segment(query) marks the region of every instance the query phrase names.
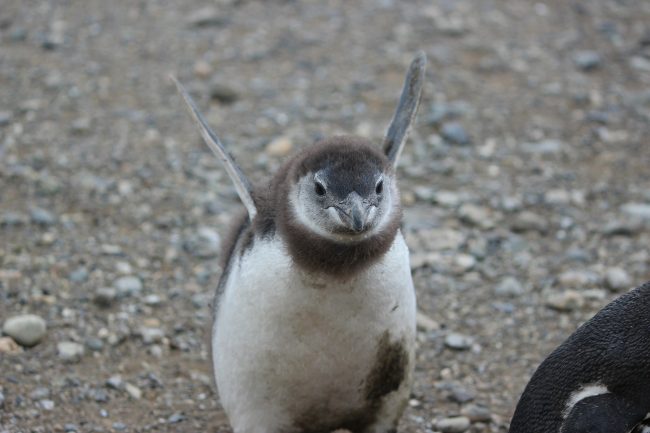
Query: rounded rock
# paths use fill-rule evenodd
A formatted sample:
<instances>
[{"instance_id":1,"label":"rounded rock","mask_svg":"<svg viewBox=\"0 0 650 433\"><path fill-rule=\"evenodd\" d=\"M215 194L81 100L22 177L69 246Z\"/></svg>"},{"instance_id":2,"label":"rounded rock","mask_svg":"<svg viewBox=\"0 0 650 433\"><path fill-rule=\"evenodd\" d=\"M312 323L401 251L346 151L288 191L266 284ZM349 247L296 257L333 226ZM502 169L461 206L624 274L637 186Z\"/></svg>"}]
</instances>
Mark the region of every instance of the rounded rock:
<instances>
[{"instance_id":1,"label":"rounded rock","mask_svg":"<svg viewBox=\"0 0 650 433\"><path fill-rule=\"evenodd\" d=\"M444 433L462 433L468 430L470 426L470 422L468 418L464 416L460 416L458 417L454 417L446 418L441 420L436 423L436 429Z\"/></svg>"},{"instance_id":2,"label":"rounded rock","mask_svg":"<svg viewBox=\"0 0 650 433\"><path fill-rule=\"evenodd\" d=\"M74 342L61 342L57 344L57 351L60 359L67 362L75 362L79 361L84 354L84 346L78 343Z\"/></svg>"},{"instance_id":3,"label":"rounded rock","mask_svg":"<svg viewBox=\"0 0 650 433\"><path fill-rule=\"evenodd\" d=\"M3 326L2 330L4 334L9 336L22 346L30 347L39 343L45 335L47 329L45 320L36 315L30 314L26 314L24 315L15 316L6 320Z\"/></svg>"}]
</instances>

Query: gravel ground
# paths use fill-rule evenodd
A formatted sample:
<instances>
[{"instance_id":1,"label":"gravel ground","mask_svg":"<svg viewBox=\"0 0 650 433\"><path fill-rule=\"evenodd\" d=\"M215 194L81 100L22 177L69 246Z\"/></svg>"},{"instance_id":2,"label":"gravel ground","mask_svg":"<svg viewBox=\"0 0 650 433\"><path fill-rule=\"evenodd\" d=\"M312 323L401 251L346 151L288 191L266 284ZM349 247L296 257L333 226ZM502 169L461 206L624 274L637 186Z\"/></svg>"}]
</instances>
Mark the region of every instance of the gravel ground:
<instances>
[{"instance_id":1,"label":"gravel ground","mask_svg":"<svg viewBox=\"0 0 650 433\"><path fill-rule=\"evenodd\" d=\"M206 343L210 299L220 273L217 258L220 240L240 206L230 180L202 142L167 76L173 72L185 83L246 172L259 182L276 169L285 155L325 135L350 132L380 140L394 108L406 66L417 49L429 54L427 82L417 125L402 157L400 171L407 234L421 313L416 383L400 432L505 432L519 394L540 361L579 325L617 295L650 278L650 150L650 2L628 0L554 1L423 1L198 1L2 0L0 16L0 323L20 314L36 315L5 324L5 337L0 340L0 432L229 432L213 390Z\"/></svg>"}]
</instances>

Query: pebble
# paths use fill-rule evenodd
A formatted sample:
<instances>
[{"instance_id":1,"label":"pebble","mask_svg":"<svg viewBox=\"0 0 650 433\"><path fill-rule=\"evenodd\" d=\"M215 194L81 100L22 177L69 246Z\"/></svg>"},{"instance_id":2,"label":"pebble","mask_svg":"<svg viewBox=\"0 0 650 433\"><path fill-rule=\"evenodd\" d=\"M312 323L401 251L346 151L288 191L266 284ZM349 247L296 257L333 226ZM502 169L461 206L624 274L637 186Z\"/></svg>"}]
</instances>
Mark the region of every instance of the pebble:
<instances>
[{"instance_id":1,"label":"pebble","mask_svg":"<svg viewBox=\"0 0 650 433\"><path fill-rule=\"evenodd\" d=\"M36 345L42 340L46 333L46 321L37 315L29 314L15 316L6 320L2 329L3 333L11 337L19 344L23 346L30 347Z\"/></svg>"},{"instance_id":2,"label":"pebble","mask_svg":"<svg viewBox=\"0 0 650 433\"><path fill-rule=\"evenodd\" d=\"M278 157L282 157L288 155L292 151L293 147L293 141L289 137L285 136L281 136L276 138L271 141L266 145L265 150L268 155Z\"/></svg>"},{"instance_id":3,"label":"pebble","mask_svg":"<svg viewBox=\"0 0 650 433\"><path fill-rule=\"evenodd\" d=\"M219 234L214 229L207 227L199 227L196 231L186 236L183 246L186 252L197 258L213 258L219 254L221 246L221 242Z\"/></svg>"},{"instance_id":4,"label":"pebble","mask_svg":"<svg viewBox=\"0 0 650 433\"><path fill-rule=\"evenodd\" d=\"M187 23L191 26L197 27L218 26L225 24L227 21L223 14L220 14L217 8L212 6L205 6L190 13L187 17Z\"/></svg>"},{"instance_id":5,"label":"pebble","mask_svg":"<svg viewBox=\"0 0 650 433\"><path fill-rule=\"evenodd\" d=\"M86 267L82 266L81 266L70 273L68 277L70 281L80 283L85 281L88 279L89 273Z\"/></svg>"},{"instance_id":6,"label":"pebble","mask_svg":"<svg viewBox=\"0 0 650 433\"><path fill-rule=\"evenodd\" d=\"M59 342L57 345L57 352L60 359L67 362L78 362L85 353L84 346L78 343L66 341L67 342Z\"/></svg>"},{"instance_id":7,"label":"pebble","mask_svg":"<svg viewBox=\"0 0 650 433\"><path fill-rule=\"evenodd\" d=\"M599 53L595 51L589 50L585 50L576 52L573 57L574 64L582 71L591 71L597 69L601 65L602 59Z\"/></svg>"},{"instance_id":8,"label":"pebble","mask_svg":"<svg viewBox=\"0 0 650 433\"><path fill-rule=\"evenodd\" d=\"M205 79L211 76L213 71L212 66L207 62L203 60L198 60L194 65L194 73L197 77Z\"/></svg>"},{"instance_id":9,"label":"pebble","mask_svg":"<svg viewBox=\"0 0 650 433\"><path fill-rule=\"evenodd\" d=\"M524 211L517 214L511 225L511 229L515 232L524 232L535 231L543 234L548 231L549 225L546 219L539 215L530 211Z\"/></svg>"},{"instance_id":10,"label":"pebble","mask_svg":"<svg viewBox=\"0 0 650 433\"><path fill-rule=\"evenodd\" d=\"M441 135L443 139L452 144L463 145L467 145L471 143L471 139L469 135L465 129L460 123L455 122L451 122L443 125L440 131L440 135Z\"/></svg>"},{"instance_id":11,"label":"pebble","mask_svg":"<svg viewBox=\"0 0 650 433\"><path fill-rule=\"evenodd\" d=\"M445 341L445 345L451 349L460 350L466 350L472 347L473 341L471 337L461 334L457 333L451 333L446 336Z\"/></svg>"},{"instance_id":12,"label":"pebble","mask_svg":"<svg viewBox=\"0 0 650 433\"><path fill-rule=\"evenodd\" d=\"M0 215L0 226L5 227L15 227L20 226L25 224L28 220L27 216L21 213L9 211Z\"/></svg>"},{"instance_id":13,"label":"pebble","mask_svg":"<svg viewBox=\"0 0 650 433\"><path fill-rule=\"evenodd\" d=\"M458 253L460 254L455 255L452 266L455 273L462 274L472 269L476 266L477 261L475 257L469 254Z\"/></svg>"},{"instance_id":14,"label":"pebble","mask_svg":"<svg viewBox=\"0 0 650 433\"><path fill-rule=\"evenodd\" d=\"M143 286L142 281L137 277L132 275L120 277L113 282L113 286L117 292L117 295L121 297L131 296L139 294L142 290Z\"/></svg>"},{"instance_id":15,"label":"pebble","mask_svg":"<svg viewBox=\"0 0 650 433\"><path fill-rule=\"evenodd\" d=\"M104 345L103 341L99 338L93 337L87 337L85 341L85 345L89 350L97 352L102 350L104 346Z\"/></svg>"},{"instance_id":16,"label":"pebble","mask_svg":"<svg viewBox=\"0 0 650 433\"><path fill-rule=\"evenodd\" d=\"M161 304L162 303L162 299L159 295L155 294L151 294L146 296L143 300L144 304L151 306L157 306Z\"/></svg>"},{"instance_id":17,"label":"pebble","mask_svg":"<svg viewBox=\"0 0 650 433\"><path fill-rule=\"evenodd\" d=\"M494 222L491 218L490 211L488 208L469 203L464 203L458 210L458 216L460 220L467 223L484 229L488 229L494 227Z\"/></svg>"},{"instance_id":18,"label":"pebble","mask_svg":"<svg viewBox=\"0 0 650 433\"><path fill-rule=\"evenodd\" d=\"M600 277L596 273L586 270L569 270L561 273L558 278L559 286L570 288L583 288L597 285L600 281Z\"/></svg>"},{"instance_id":19,"label":"pebble","mask_svg":"<svg viewBox=\"0 0 650 433\"><path fill-rule=\"evenodd\" d=\"M181 422L187 419L187 417L183 414L179 412L177 412L173 414L167 420L169 424L173 424Z\"/></svg>"},{"instance_id":20,"label":"pebble","mask_svg":"<svg viewBox=\"0 0 650 433\"><path fill-rule=\"evenodd\" d=\"M619 267L613 267L608 269L605 274L605 280L607 287L611 289L616 291L620 291L628 289L632 286L632 279L628 273L623 269Z\"/></svg>"},{"instance_id":21,"label":"pebble","mask_svg":"<svg viewBox=\"0 0 650 433\"><path fill-rule=\"evenodd\" d=\"M227 105L231 104L235 102L239 99L239 95L237 91L231 87L222 83L218 82L214 82L210 84L209 93L211 98L223 104Z\"/></svg>"},{"instance_id":22,"label":"pebble","mask_svg":"<svg viewBox=\"0 0 650 433\"><path fill-rule=\"evenodd\" d=\"M50 411L54 409L55 405L53 401L48 399L44 399L40 401L39 400L39 405L43 410Z\"/></svg>"},{"instance_id":23,"label":"pebble","mask_svg":"<svg viewBox=\"0 0 650 433\"><path fill-rule=\"evenodd\" d=\"M499 296L508 297L516 297L520 295L525 291L521 283L515 278L511 276L508 276L501 280L499 284L495 288L495 294Z\"/></svg>"},{"instance_id":24,"label":"pebble","mask_svg":"<svg viewBox=\"0 0 650 433\"><path fill-rule=\"evenodd\" d=\"M5 397L2 391L0 389L0 408L3 408L4 406L5 401Z\"/></svg>"},{"instance_id":25,"label":"pebble","mask_svg":"<svg viewBox=\"0 0 650 433\"><path fill-rule=\"evenodd\" d=\"M436 429L443 433L462 433L468 430L470 426L470 421L467 417L463 416L453 417L447 418L440 420L436 423Z\"/></svg>"},{"instance_id":26,"label":"pebble","mask_svg":"<svg viewBox=\"0 0 650 433\"><path fill-rule=\"evenodd\" d=\"M644 203L638 203L630 202L632 203L627 203L621 206L621 211L628 216L650 221L650 204Z\"/></svg>"},{"instance_id":27,"label":"pebble","mask_svg":"<svg viewBox=\"0 0 650 433\"><path fill-rule=\"evenodd\" d=\"M429 332L436 331L440 329L439 323L422 312L417 310L416 317L416 324L418 329L425 332Z\"/></svg>"},{"instance_id":28,"label":"pebble","mask_svg":"<svg viewBox=\"0 0 650 433\"><path fill-rule=\"evenodd\" d=\"M521 144L521 148L525 153L544 155L560 153L565 146L565 144L557 140L548 139L537 142L530 142Z\"/></svg>"},{"instance_id":29,"label":"pebble","mask_svg":"<svg viewBox=\"0 0 650 433\"><path fill-rule=\"evenodd\" d=\"M22 349L14 339L10 337L0 337L0 353L10 354L14 354L22 352Z\"/></svg>"},{"instance_id":30,"label":"pebble","mask_svg":"<svg viewBox=\"0 0 650 433\"><path fill-rule=\"evenodd\" d=\"M113 429L117 431L125 431L127 428L126 424L125 424L121 422L114 422L112 425Z\"/></svg>"},{"instance_id":31,"label":"pebble","mask_svg":"<svg viewBox=\"0 0 650 433\"><path fill-rule=\"evenodd\" d=\"M568 312L580 308L584 305L584 298L580 293L574 290L568 290L558 293L552 293L547 296L545 303L550 308L563 312Z\"/></svg>"},{"instance_id":32,"label":"pebble","mask_svg":"<svg viewBox=\"0 0 650 433\"><path fill-rule=\"evenodd\" d=\"M141 399L142 395L142 393L141 389L134 385L130 383L126 382L124 385L125 392L126 391L133 399L137 400Z\"/></svg>"},{"instance_id":33,"label":"pebble","mask_svg":"<svg viewBox=\"0 0 650 433\"><path fill-rule=\"evenodd\" d=\"M163 330L159 328L144 327L140 329L140 334L144 343L148 345L149 344L158 343L162 341L165 336L165 334Z\"/></svg>"},{"instance_id":34,"label":"pebble","mask_svg":"<svg viewBox=\"0 0 650 433\"><path fill-rule=\"evenodd\" d=\"M43 226L48 226L53 225L56 221L56 217L50 212L44 209L40 208L32 208L30 211L30 218L32 223Z\"/></svg>"},{"instance_id":35,"label":"pebble","mask_svg":"<svg viewBox=\"0 0 650 433\"><path fill-rule=\"evenodd\" d=\"M475 399L475 392L459 385L451 386L451 392L449 395L449 399L454 402L462 404L466 403Z\"/></svg>"},{"instance_id":36,"label":"pebble","mask_svg":"<svg viewBox=\"0 0 650 433\"><path fill-rule=\"evenodd\" d=\"M96 290L93 300L95 304L101 307L107 308L113 305L114 302L117 297L117 292L115 289L107 287L101 287Z\"/></svg>"},{"instance_id":37,"label":"pebble","mask_svg":"<svg viewBox=\"0 0 650 433\"><path fill-rule=\"evenodd\" d=\"M2 110L4 111L0 111L0 127L3 127L9 125L12 119L12 114L10 111L6 111Z\"/></svg>"},{"instance_id":38,"label":"pebble","mask_svg":"<svg viewBox=\"0 0 650 433\"><path fill-rule=\"evenodd\" d=\"M490 410L486 407L474 404L469 404L461 409L461 414L467 417L472 423L477 422L490 422L492 415Z\"/></svg>"},{"instance_id":39,"label":"pebble","mask_svg":"<svg viewBox=\"0 0 650 433\"><path fill-rule=\"evenodd\" d=\"M48 388L44 387L38 387L32 391L29 395L29 396L32 400L36 400L45 399L50 397L50 391Z\"/></svg>"},{"instance_id":40,"label":"pebble","mask_svg":"<svg viewBox=\"0 0 650 433\"><path fill-rule=\"evenodd\" d=\"M113 389L119 390L123 389L124 385L124 381L120 375L114 375L109 378L106 382L106 386Z\"/></svg>"},{"instance_id":41,"label":"pebble","mask_svg":"<svg viewBox=\"0 0 650 433\"><path fill-rule=\"evenodd\" d=\"M63 428L65 433L78 433L79 431L78 426L74 424L68 423L69 424L64 424Z\"/></svg>"}]
</instances>

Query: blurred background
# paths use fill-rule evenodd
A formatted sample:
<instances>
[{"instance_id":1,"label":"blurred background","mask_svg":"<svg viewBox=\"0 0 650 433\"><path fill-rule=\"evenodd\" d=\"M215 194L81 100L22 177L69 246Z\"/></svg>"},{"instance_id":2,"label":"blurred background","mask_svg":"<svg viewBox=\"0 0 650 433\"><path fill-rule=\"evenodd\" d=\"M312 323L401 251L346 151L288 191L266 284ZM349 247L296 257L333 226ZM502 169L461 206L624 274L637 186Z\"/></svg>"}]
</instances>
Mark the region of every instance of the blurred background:
<instances>
[{"instance_id":1,"label":"blurred background","mask_svg":"<svg viewBox=\"0 0 650 433\"><path fill-rule=\"evenodd\" d=\"M172 72L185 84L248 176L262 182L290 154L324 136L346 132L370 137L379 144L396 105L406 67L417 49L428 54L427 81L417 123L402 157L399 172L405 214L404 229L410 248L420 308L416 381L400 432L505 432L516 401L535 368L553 348L613 298L650 278L650 149L650 2L635 0L548 1L450 0L422 1L207 1L0 0L0 320L5 336L0 339L0 432L229 432L213 390L206 338L210 323L209 304L220 273L219 245L240 205L228 176L203 143L168 77Z\"/></svg>"}]
</instances>

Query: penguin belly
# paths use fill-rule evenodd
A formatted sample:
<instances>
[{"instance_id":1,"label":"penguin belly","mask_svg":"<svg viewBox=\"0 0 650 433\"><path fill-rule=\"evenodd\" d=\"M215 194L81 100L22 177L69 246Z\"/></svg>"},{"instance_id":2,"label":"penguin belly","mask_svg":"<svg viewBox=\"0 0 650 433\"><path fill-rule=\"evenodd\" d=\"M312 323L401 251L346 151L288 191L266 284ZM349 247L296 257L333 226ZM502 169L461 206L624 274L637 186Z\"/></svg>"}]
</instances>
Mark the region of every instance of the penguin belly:
<instances>
[{"instance_id":1,"label":"penguin belly","mask_svg":"<svg viewBox=\"0 0 650 433\"><path fill-rule=\"evenodd\" d=\"M215 376L221 402L236 433L321 432L344 428L354 431L383 432L393 429L408 399L414 366L415 320L416 308L407 247L399 232L389 251L366 269L344 281L322 274L304 272L293 264L280 238L256 239L253 246L233 261L218 304L213 327L212 347Z\"/></svg>"}]
</instances>

